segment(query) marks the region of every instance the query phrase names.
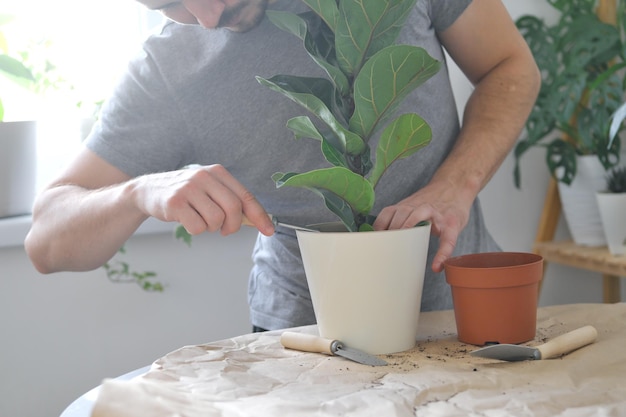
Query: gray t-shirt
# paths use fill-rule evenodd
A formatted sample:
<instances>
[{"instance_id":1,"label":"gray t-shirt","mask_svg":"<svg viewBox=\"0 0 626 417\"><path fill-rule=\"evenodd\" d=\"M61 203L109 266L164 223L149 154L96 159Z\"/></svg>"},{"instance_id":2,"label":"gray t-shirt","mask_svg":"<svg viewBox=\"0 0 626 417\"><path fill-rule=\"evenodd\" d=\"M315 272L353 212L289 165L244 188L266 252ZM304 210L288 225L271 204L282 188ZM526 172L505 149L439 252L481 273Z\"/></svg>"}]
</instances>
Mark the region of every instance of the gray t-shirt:
<instances>
[{"instance_id":1,"label":"gray t-shirt","mask_svg":"<svg viewBox=\"0 0 626 417\"><path fill-rule=\"evenodd\" d=\"M304 114L304 110L282 96L256 83L256 74L268 78L277 74L325 76L306 53L299 39L276 28L265 19L256 29L242 34L170 23L145 42L142 53L131 62L114 93L104 106L100 121L88 139L87 146L97 154L129 175L134 176L178 169L190 164L222 164L255 195L268 212L287 222L306 224L336 220L319 197L306 190L289 188L277 190L270 176L277 171L301 172L328 166L321 155L318 142L313 140L295 140L285 124L288 119ZM312 324L315 319L295 235L292 231L279 229L272 238L259 235L253 254L254 267L250 274L249 297L251 320L254 325L268 329L273 329ZM408 97L399 110L419 113L433 129L433 140L426 148L392 166L381 180L376 190L377 201L373 213L408 196L425 185L453 146L459 130L459 121L445 64L440 72ZM399 42L424 47L434 58L444 61L444 55L436 34L451 25L472 0L419 0L400 36ZM467 226L460 235L454 254L500 250L485 228L478 202L476 200ZM443 275L433 273L429 267L439 243L436 238L431 238L422 305L423 311L451 308L451 295ZM271 8L301 11L304 6L293 0L278 0Z\"/></svg>"}]
</instances>

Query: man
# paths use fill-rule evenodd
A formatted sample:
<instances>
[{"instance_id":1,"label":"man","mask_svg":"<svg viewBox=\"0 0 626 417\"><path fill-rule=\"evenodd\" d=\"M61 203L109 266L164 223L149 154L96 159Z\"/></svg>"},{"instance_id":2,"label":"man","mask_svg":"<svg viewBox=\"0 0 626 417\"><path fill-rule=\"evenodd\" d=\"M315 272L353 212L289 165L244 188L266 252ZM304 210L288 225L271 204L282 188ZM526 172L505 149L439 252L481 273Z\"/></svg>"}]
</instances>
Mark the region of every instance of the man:
<instances>
[{"instance_id":1,"label":"man","mask_svg":"<svg viewBox=\"0 0 626 417\"><path fill-rule=\"evenodd\" d=\"M152 216L162 220L180 222L191 234L220 231L224 236L239 230L244 214L260 231L253 255L254 265L250 278L249 297L252 324L259 328L273 329L312 324L315 320L295 236L291 231L275 229L266 213L271 213L288 222L304 224L335 220L314 194L302 189L276 190L269 176L280 169L301 172L324 166L316 141L295 141L284 123L302 110L280 95L257 84L254 75L266 77L282 73L323 77L296 37L280 31L263 17L266 7L294 11L306 10L300 1L288 0L140 0L143 4L183 23L201 23L197 25L166 24L161 33L146 40L143 54L131 63L84 148L70 166L42 192L35 203L32 228L26 240L26 250L40 272L95 269L108 260L146 218ZM432 222L433 235L422 301L422 310L451 308L450 292L441 273L445 259L454 255L499 249L485 228L477 196L511 150L537 95L540 77L531 54L500 0L418 0L398 41L422 46L435 58L444 60L442 45L476 87L467 104L460 130L446 67L405 100L399 111L413 111L424 117L433 130L433 140L426 148L393 166L378 185L375 230L411 227L424 219ZM200 164L200 168L182 169L189 164Z\"/></svg>"}]
</instances>

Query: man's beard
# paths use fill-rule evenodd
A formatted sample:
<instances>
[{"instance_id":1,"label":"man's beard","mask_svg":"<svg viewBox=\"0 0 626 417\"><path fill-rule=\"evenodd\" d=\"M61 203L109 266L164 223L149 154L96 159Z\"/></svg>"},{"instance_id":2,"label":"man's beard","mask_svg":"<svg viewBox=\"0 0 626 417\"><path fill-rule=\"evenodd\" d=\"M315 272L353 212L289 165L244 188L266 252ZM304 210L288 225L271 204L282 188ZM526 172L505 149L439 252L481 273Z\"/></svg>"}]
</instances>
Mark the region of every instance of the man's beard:
<instances>
[{"instance_id":1,"label":"man's beard","mask_svg":"<svg viewBox=\"0 0 626 417\"><path fill-rule=\"evenodd\" d=\"M256 0L256 4L252 4L254 1L243 2L229 9L224 10L219 20L218 27L224 27L235 32L245 32L250 30L257 26L261 21L263 19L268 2L267 0ZM228 26L238 17L242 19L232 26ZM240 17L241 12L245 14L245 17Z\"/></svg>"}]
</instances>

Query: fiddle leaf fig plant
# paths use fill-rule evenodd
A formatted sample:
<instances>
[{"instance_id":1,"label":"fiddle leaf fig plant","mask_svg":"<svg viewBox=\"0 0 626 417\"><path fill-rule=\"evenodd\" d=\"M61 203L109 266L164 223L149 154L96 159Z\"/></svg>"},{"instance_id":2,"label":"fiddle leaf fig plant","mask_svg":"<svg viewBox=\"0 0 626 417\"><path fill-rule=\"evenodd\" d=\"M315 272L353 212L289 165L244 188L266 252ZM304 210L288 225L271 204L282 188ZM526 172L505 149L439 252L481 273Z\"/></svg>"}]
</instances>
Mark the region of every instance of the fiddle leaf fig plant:
<instances>
[{"instance_id":1,"label":"fiddle leaf fig plant","mask_svg":"<svg viewBox=\"0 0 626 417\"><path fill-rule=\"evenodd\" d=\"M306 114L288 120L287 125L297 139L305 138L319 141L322 154L330 166L303 173L289 172L277 172L272 177L278 187L303 187L311 190L322 197L327 208L339 217L349 231L372 231L373 216L369 214L375 203L375 186L391 164L400 159L408 157L427 145L432 137L431 129L423 118L413 113L397 115L398 106L406 96L439 71L441 63L433 58L423 49L415 46L395 44L401 29L416 0L381 0L365 2L361 0L301 0L311 10L301 14L267 10L267 16L277 27L300 38L305 49L315 63L325 71L327 78L316 78L293 75L277 75L268 79L257 77L259 83L285 96L301 106L317 118L317 124ZM379 137L373 162L370 144L374 137Z\"/></svg>"}]
</instances>

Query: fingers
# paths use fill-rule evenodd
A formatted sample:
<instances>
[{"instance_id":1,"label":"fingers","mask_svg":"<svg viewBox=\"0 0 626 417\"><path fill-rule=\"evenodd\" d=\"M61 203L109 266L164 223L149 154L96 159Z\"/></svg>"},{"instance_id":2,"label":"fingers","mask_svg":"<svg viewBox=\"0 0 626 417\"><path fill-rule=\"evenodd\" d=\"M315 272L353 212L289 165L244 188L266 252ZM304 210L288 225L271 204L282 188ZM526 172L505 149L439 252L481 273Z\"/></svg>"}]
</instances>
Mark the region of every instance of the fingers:
<instances>
[{"instance_id":1,"label":"fingers","mask_svg":"<svg viewBox=\"0 0 626 417\"><path fill-rule=\"evenodd\" d=\"M384 208L377 217L373 225L375 230L392 230L406 228L410 228L415 226L422 221L431 220L435 214L434 209L429 205L425 205L425 204L417 206L399 204L397 205Z\"/></svg>"},{"instance_id":2,"label":"fingers","mask_svg":"<svg viewBox=\"0 0 626 417\"><path fill-rule=\"evenodd\" d=\"M448 206L441 208L437 208L429 204L409 204L404 201L396 205L387 207L380 212L373 226L375 230L390 230L414 227L420 222L427 220L431 222L431 234L439 236L439 245L431 266L433 272L439 272L443 271L443 263L453 254L459 234L465 225L467 216L463 211L456 207L452 206Z\"/></svg>"},{"instance_id":3,"label":"fingers","mask_svg":"<svg viewBox=\"0 0 626 417\"><path fill-rule=\"evenodd\" d=\"M443 271L444 267L444 263L447 259L451 257L454 251L460 230L454 230L451 228L445 228L440 235L439 246L431 267L433 271L437 273Z\"/></svg>"},{"instance_id":4,"label":"fingers","mask_svg":"<svg viewBox=\"0 0 626 417\"><path fill-rule=\"evenodd\" d=\"M263 234L267 236L271 236L275 230L272 220L267 213L264 208L260 205L256 199L255 199L249 203L251 204L245 204L243 209L244 217L251 225L255 227Z\"/></svg>"},{"instance_id":5,"label":"fingers","mask_svg":"<svg viewBox=\"0 0 626 417\"><path fill-rule=\"evenodd\" d=\"M221 165L212 165L199 170L194 177L194 181L198 181L201 192L191 194L189 201L190 205L205 223L205 230L213 232L219 230L222 235L229 235L239 230L245 217L264 234L270 236L274 231L274 227L265 210L252 194Z\"/></svg>"},{"instance_id":6,"label":"fingers","mask_svg":"<svg viewBox=\"0 0 626 417\"><path fill-rule=\"evenodd\" d=\"M185 169L178 171L149 175L138 180L141 185L136 187L138 205L144 213L164 221L176 221L182 224L190 234L195 235L206 231L213 232L220 231L222 235L228 235L238 231L241 227L244 216L262 233L269 236L274 233L274 226L264 209L251 192L237 180L221 165L212 165Z\"/></svg>"}]
</instances>

